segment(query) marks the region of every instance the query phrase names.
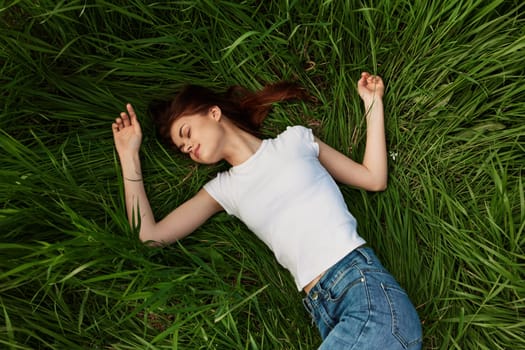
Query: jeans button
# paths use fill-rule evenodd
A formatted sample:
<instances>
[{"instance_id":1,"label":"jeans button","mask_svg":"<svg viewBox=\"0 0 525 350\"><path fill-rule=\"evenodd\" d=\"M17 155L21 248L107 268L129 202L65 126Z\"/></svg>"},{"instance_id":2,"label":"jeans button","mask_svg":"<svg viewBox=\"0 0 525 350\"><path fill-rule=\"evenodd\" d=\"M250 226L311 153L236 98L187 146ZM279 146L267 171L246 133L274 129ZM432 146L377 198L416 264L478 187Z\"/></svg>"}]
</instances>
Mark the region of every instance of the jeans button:
<instances>
[{"instance_id":1,"label":"jeans button","mask_svg":"<svg viewBox=\"0 0 525 350\"><path fill-rule=\"evenodd\" d=\"M314 300L317 300L319 295L318 292L314 292L311 297L313 301Z\"/></svg>"}]
</instances>

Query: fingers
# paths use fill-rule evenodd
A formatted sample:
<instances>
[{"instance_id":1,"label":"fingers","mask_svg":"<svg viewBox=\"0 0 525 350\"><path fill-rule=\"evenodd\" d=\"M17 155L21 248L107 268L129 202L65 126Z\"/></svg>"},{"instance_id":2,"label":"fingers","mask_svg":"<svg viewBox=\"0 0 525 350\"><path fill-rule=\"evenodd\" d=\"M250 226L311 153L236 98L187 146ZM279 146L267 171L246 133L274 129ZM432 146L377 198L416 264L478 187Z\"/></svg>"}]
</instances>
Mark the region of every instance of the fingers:
<instances>
[{"instance_id":1,"label":"fingers","mask_svg":"<svg viewBox=\"0 0 525 350\"><path fill-rule=\"evenodd\" d=\"M123 122L125 128L126 127L132 125L136 122L137 122L137 117L135 112L131 104L127 103L129 104L126 105L127 113L122 111L120 115Z\"/></svg>"},{"instance_id":2,"label":"fingers","mask_svg":"<svg viewBox=\"0 0 525 350\"><path fill-rule=\"evenodd\" d=\"M371 75L370 73L366 72L362 72L361 75L361 77L358 82L358 85L365 86L365 87L368 86L378 84L382 82L382 78L376 75Z\"/></svg>"},{"instance_id":3,"label":"fingers","mask_svg":"<svg viewBox=\"0 0 525 350\"><path fill-rule=\"evenodd\" d=\"M370 84L376 84L380 82L381 80L382 79L378 76L374 75L369 75L371 76L367 77L367 82Z\"/></svg>"},{"instance_id":4,"label":"fingers","mask_svg":"<svg viewBox=\"0 0 525 350\"><path fill-rule=\"evenodd\" d=\"M126 106L128 113L131 119L131 123L133 124L137 119L136 113L135 112L131 104L129 102Z\"/></svg>"},{"instance_id":5,"label":"fingers","mask_svg":"<svg viewBox=\"0 0 525 350\"><path fill-rule=\"evenodd\" d=\"M127 113L125 112L121 112L120 115L120 117L125 128L131 125L131 122L129 117Z\"/></svg>"},{"instance_id":6,"label":"fingers","mask_svg":"<svg viewBox=\"0 0 525 350\"><path fill-rule=\"evenodd\" d=\"M124 128L124 124L122 119L120 117L115 119L114 123L112 123L112 130L115 132L117 132L123 129Z\"/></svg>"},{"instance_id":7,"label":"fingers","mask_svg":"<svg viewBox=\"0 0 525 350\"><path fill-rule=\"evenodd\" d=\"M115 133L120 131L126 127L128 127L136 123L138 124L136 114L131 104L128 103L126 106L127 112L122 112L120 113L120 117L116 118L114 123L112 125L112 129Z\"/></svg>"},{"instance_id":8,"label":"fingers","mask_svg":"<svg viewBox=\"0 0 525 350\"><path fill-rule=\"evenodd\" d=\"M118 132L120 129L118 123L117 125L117 121L116 120L113 124L112 122L112 130L114 134L118 133Z\"/></svg>"},{"instance_id":9,"label":"fingers","mask_svg":"<svg viewBox=\"0 0 525 350\"><path fill-rule=\"evenodd\" d=\"M120 117L125 128L133 124L136 120L137 119L136 114L131 104L128 103L126 106L127 112L122 112L120 113Z\"/></svg>"},{"instance_id":10,"label":"fingers","mask_svg":"<svg viewBox=\"0 0 525 350\"><path fill-rule=\"evenodd\" d=\"M366 85L367 79L370 75L368 72L362 72L361 75L361 77L358 82L359 85Z\"/></svg>"}]
</instances>

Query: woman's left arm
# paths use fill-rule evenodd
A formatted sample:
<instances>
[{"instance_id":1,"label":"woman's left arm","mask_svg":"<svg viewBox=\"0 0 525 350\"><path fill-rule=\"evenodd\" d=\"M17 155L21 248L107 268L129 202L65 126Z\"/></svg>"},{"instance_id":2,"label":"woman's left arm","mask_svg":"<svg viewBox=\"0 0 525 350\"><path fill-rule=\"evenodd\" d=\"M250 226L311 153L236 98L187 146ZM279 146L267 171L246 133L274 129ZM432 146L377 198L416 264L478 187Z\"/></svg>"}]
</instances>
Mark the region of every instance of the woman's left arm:
<instances>
[{"instance_id":1,"label":"woman's left arm","mask_svg":"<svg viewBox=\"0 0 525 350\"><path fill-rule=\"evenodd\" d=\"M364 103L366 112L367 130L366 142L364 158L361 164L349 158L326 144L317 138L316 141L319 145L319 159L321 163L336 180L342 183L370 191L382 191L386 189L388 172L387 165L387 155L384 122L384 115L382 98L384 91L384 85L380 76L374 76L364 72L358 82L358 92Z\"/></svg>"}]
</instances>

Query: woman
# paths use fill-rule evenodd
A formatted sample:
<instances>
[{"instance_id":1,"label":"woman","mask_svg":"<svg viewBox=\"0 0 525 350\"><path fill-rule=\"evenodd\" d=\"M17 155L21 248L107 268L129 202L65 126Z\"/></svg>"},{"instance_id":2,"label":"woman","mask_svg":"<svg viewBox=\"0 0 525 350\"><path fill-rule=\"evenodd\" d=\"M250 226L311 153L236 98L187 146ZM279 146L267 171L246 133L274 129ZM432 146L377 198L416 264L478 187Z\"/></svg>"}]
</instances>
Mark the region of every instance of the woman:
<instances>
[{"instance_id":1,"label":"woman","mask_svg":"<svg viewBox=\"0 0 525 350\"><path fill-rule=\"evenodd\" d=\"M371 191L383 191L387 184L387 159L382 101L384 86L380 77L363 72L356 88L366 108L367 128L366 148L362 164L357 163L314 137L310 130L300 126L289 127L274 139L259 139L257 130L274 102L296 98L305 98L304 90L287 83L272 84L255 93L237 88L224 95L196 86L189 86L173 100L157 107L154 114L160 136L199 163L210 165L225 159L232 167L207 183L194 197L181 205L159 222L155 220L143 186L139 155L142 133L135 112L130 104L112 126L116 147L121 163L124 181L127 213L131 225L140 221L140 239L158 244L167 244L187 236L214 214L223 210L239 218L273 250L278 261L292 273L298 289L305 292L304 304L316 323L323 339L320 349L417 349L421 347L421 327L417 313L404 291L381 264L356 231L356 221L348 210L335 181Z\"/></svg>"}]
</instances>

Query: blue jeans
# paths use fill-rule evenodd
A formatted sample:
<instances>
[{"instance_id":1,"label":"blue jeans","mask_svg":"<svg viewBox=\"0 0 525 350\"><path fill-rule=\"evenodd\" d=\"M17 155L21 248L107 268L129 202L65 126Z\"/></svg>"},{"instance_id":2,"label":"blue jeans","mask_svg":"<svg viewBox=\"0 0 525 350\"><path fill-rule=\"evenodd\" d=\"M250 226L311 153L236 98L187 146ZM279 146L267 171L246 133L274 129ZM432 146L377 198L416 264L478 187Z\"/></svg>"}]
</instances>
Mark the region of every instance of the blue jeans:
<instances>
[{"instance_id":1,"label":"blue jeans","mask_svg":"<svg viewBox=\"0 0 525 350\"><path fill-rule=\"evenodd\" d=\"M421 324L416 310L406 294L393 277L381 264L371 248L362 247L354 250L328 270L320 280L310 291L303 303L317 325L323 339L320 349L352 349L356 350L373 349L389 350L396 349L421 349L422 333Z\"/></svg>"}]
</instances>

